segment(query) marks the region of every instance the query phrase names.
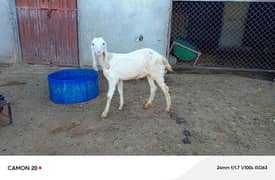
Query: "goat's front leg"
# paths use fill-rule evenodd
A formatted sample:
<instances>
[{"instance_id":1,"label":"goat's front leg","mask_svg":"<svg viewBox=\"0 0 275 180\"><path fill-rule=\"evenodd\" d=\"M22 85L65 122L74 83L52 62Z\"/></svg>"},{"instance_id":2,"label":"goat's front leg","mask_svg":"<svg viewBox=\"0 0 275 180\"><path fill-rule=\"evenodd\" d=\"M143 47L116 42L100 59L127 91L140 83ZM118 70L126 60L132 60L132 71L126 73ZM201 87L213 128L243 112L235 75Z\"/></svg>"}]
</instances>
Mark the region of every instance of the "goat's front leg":
<instances>
[{"instance_id":1,"label":"goat's front leg","mask_svg":"<svg viewBox=\"0 0 275 180\"><path fill-rule=\"evenodd\" d=\"M120 97L120 101L119 110L122 110L123 108L124 103L123 90L123 82L124 81L120 80L119 79L118 84L117 86Z\"/></svg>"},{"instance_id":2,"label":"goat's front leg","mask_svg":"<svg viewBox=\"0 0 275 180\"><path fill-rule=\"evenodd\" d=\"M110 106L111 101L116 87L116 85L118 81L119 80L112 79L108 79L108 90L107 97L107 101L104 112L103 112L101 116L102 118L106 118L108 114Z\"/></svg>"}]
</instances>

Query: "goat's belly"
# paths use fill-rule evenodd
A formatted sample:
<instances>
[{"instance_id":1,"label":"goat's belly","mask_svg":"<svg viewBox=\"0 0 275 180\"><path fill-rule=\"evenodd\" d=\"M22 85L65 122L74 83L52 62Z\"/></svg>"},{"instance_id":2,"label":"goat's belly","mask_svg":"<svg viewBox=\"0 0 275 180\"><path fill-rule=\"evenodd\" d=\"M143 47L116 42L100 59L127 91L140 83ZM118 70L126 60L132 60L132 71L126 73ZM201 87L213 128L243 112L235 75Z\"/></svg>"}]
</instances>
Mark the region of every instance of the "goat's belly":
<instances>
[{"instance_id":1,"label":"goat's belly","mask_svg":"<svg viewBox=\"0 0 275 180\"><path fill-rule=\"evenodd\" d=\"M145 73L127 73L129 74L124 73L120 74L119 79L122 80L130 80L139 79L144 77L148 74L144 72Z\"/></svg>"},{"instance_id":2,"label":"goat's belly","mask_svg":"<svg viewBox=\"0 0 275 180\"><path fill-rule=\"evenodd\" d=\"M136 75L138 76L134 76L126 78L120 78L120 80L136 80L142 78L143 78L147 75Z\"/></svg>"},{"instance_id":3,"label":"goat's belly","mask_svg":"<svg viewBox=\"0 0 275 180\"><path fill-rule=\"evenodd\" d=\"M129 80L142 78L146 76L148 74L147 65L146 59L141 57L139 60L137 57L133 57L135 58L129 59L121 58L116 61L112 61L115 63L111 64L112 71L117 75L120 80Z\"/></svg>"}]
</instances>

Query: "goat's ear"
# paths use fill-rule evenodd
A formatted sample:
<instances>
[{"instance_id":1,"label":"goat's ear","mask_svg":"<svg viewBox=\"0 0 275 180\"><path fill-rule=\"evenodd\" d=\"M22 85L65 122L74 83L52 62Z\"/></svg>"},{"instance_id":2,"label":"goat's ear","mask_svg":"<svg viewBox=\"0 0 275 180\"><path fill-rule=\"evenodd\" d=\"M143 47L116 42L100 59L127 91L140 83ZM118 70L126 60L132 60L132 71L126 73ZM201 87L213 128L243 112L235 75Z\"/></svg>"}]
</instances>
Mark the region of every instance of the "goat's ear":
<instances>
[{"instance_id":1,"label":"goat's ear","mask_svg":"<svg viewBox=\"0 0 275 180\"><path fill-rule=\"evenodd\" d=\"M107 54L107 44L108 43L104 42L104 53Z\"/></svg>"},{"instance_id":2,"label":"goat's ear","mask_svg":"<svg viewBox=\"0 0 275 180\"><path fill-rule=\"evenodd\" d=\"M104 65L106 69L109 69L110 67L108 58L107 49L107 44L108 43L104 42L105 43L104 50L104 54L103 52L104 56Z\"/></svg>"},{"instance_id":3,"label":"goat's ear","mask_svg":"<svg viewBox=\"0 0 275 180\"><path fill-rule=\"evenodd\" d=\"M94 70L98 71L97 64L95 56L94 48L92 44L91 46L92 60L92 65Z\"/></svg>"}]
</instances>

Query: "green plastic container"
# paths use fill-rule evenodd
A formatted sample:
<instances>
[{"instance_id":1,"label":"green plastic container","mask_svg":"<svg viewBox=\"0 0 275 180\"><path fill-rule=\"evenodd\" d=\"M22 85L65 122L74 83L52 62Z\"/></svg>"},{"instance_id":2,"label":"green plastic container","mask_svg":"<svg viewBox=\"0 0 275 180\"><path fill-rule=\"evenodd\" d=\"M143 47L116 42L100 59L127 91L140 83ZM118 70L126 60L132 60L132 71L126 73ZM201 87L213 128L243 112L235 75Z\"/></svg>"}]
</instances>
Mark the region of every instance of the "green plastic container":
<instances>
[{"instance_id":1,"label":"green plastic container","mask_svg":"<svg viewBox=\"0 0 275 180\"><path fill-rule=\"evenodd\" d=\"M189 50L178 45L175 45L173 49L175 54L180 60L187 61L191 61L195 59L196 59L197 55L197 54ZM176 38L176 42L191 49L195 50L196 48L195 46L188 42L182 39L178 38L177 40Z\"/></svg>"}]
</instances>

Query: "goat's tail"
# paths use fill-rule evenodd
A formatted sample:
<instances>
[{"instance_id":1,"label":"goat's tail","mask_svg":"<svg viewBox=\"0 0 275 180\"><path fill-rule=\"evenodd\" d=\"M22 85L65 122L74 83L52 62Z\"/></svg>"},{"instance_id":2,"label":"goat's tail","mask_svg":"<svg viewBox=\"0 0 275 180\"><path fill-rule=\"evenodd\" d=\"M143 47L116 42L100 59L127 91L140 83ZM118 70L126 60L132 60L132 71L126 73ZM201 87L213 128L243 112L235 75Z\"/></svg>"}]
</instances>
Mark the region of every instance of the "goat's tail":
<instances>
[{"instance_id":1,"label":"goat's tail","mask_svg":"<svg viewBox=\"0 0 275 180\"><path fill-rule=\"evenodd\" d=\"M173 72L174 71L172 67L169 63L167 59L168 58L162 57L162 61L166 68L169 72Z\"/></svg>"}]
</instances>

